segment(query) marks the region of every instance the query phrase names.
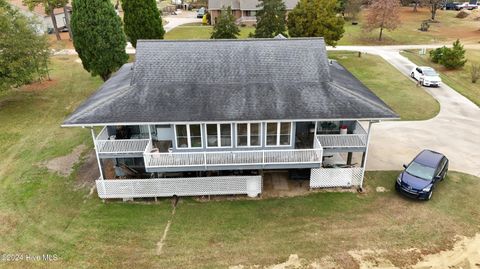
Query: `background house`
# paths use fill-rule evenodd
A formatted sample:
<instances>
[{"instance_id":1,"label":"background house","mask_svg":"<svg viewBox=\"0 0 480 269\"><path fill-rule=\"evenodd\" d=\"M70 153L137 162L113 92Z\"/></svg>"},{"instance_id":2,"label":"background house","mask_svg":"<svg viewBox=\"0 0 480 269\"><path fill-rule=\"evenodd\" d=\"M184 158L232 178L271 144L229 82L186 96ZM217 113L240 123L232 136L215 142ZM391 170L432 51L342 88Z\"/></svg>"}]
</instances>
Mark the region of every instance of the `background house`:
<instances>
[{"instance_id":1,"label":"background house","mask_svg":"<svg viewBox=\"0 0 480 269\"><path fill-rule=\"evenodd\" d=\"M208 10L211 15L211 21L212 25L215 23L223 7L224 8L231 7L233 15L237 18L237 23L242 24L248 25L252 25L256 23L256 12L260 9L256 6L260 3L258 0L208 0ZM295 7L299 0L284 0L285 2L287 12L291 11Z\"/></svg>"},{"instance_id":2,"label":"background house","mask_svg":"<svg viewBox=\"0 0 480 269\"><path fill-rule=\"evenodd\" d=\"M38 27L37 26L38 31L42 33L51 33L53 30L53 24L50 15L46 14L44 7L42 4L37 5L33 10L31 10L23 4L22 0L8 0L8 3L19 10L23 14L30 18L34 18L37 23ZM66 27L66 22L65 13L63 8L55 8L54 12L56 19L58 28L60 29ZM70 6L68 6L68 10L71 10Z\"/></svg>"}]
</instances>

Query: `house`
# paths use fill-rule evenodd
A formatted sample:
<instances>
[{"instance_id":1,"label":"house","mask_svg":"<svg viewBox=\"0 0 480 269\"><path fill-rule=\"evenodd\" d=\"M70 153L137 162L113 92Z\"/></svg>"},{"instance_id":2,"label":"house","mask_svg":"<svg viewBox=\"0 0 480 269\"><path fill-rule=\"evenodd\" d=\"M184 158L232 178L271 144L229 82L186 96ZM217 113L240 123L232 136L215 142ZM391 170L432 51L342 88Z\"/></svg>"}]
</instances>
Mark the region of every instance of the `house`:
<instances>
[{"instance_id":1,"label":"house","mask_svg":"<svg viewBox=\"0 0 480 269\"><path fill-rule=\"evenodd\" d=\"M121 198L231 194L245 194L256 197L262 190L262 173L269 170L309 171L310 188L362 186L370 134L370 124L379 121L399 118L387 105L337 62L328 60L324 40L320 38L304 39L199 40L191 41L142 40L137 43L136 63L126 64L65 120L62 126L90 128L101 173L96 183L100 198Z\"/></svg>"},{"instance_id":2,"label":"house","mask_svg":"<svg viewBox=\"0 0 480 269\"><path fill-rule=\"evenodd\" d=\"M208 10L211 15L211 24L214 25L223 8L231 7L233 14L237 20L235 21L239 24L251 25L256 24L256 13L258 9L259 1L257 0L208 0ZM286 7L287 13L292 10L297 4L299 0L284 0Z\"/></svg>"},{"instance_id":3,"label":"house","mask_svg":"<svg viewBox=\"0 0 480 269\"><path fill-rule=\"evenodd\" d=\"M21 13L30 18L33 18L37 23L37 28L38 32L43 33L50 33L50 31L53 31L53 25L51 16L45 13L45 8L41 3L36 6L31 10L25 5L24 5L22 0L8 0L8 3L12 6L18 9ZM65 10L62 8L55 8L54 12L57 23L58 29L66 27L66 20L65 16L70 16L71 10L71 5L67 5L66 9L68 14L65 14Z\"/></svg>"}]
</instances>

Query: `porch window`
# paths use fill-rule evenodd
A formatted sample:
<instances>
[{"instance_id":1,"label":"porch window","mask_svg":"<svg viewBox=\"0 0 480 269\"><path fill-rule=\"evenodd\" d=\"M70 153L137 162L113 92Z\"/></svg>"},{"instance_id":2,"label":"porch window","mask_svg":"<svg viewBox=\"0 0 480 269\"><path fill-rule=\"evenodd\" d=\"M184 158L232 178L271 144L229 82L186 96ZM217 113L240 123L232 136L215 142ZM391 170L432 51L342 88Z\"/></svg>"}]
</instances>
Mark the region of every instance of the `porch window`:
<instances>
[{"instance_id":1,"label":"porch window","mask_svg":"<svg viewBox=\"0 0 480 269\"><path fill-rule=\"evenodd\" d=\"M241 147L256 146L260 146L260 123L240 123L236 125L237 127L237 146Z\"/></svg>"},{"instance_id":2,"label":"porch window","mask_svg":"<svg viewBox=\"0 0 480 269\"><path fill-rule=\"evenodd\" d=\"M232 138L231 133L231 124L206 124L207 142L207 146L210 147L231 147L231 142Z\"/></svg>"},{"instance_id":3,"label":"porch window","mask_svg":"<svg viewBox=\"0 0 480 269\"><path fill-rule=\"evenodd\" d=\"M291 145L291 123L289 122L269 122L268 124L267 122L266 141L266 145L269 146L287 146Z\"/></svg>"},{"instance_id":4,"label":"porch window","mask_svg":"<svg viewBox=\"0 0 480 269\"><path fill-rule=\"evenodd\" d=\"M202 143L201 132L200 124L187 124L183 125L176 125L177 148L198 148L202 147Z\"/></svg>"}]
</instances>

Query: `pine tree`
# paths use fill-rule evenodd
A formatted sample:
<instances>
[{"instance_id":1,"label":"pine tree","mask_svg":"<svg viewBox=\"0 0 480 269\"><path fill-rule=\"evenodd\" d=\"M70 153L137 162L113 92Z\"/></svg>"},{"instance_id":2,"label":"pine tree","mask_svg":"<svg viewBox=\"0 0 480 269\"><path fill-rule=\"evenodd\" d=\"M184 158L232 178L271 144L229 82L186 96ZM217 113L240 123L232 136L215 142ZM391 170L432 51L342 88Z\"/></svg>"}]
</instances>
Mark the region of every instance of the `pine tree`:
<instances>
[{"instance_id":1,"label":"pine tree","mask_svg":"<svg viewBox=\"0 0 480 269\"><path fill-rule=\"evenodd\" d=\"M240 31L238 27L235 23L235 18L232 13L231 7L230 6L226 9L222 10L217 23L214 25L213 30L211 35L211 39L237 39L237 38L240 33Z\"/></svg>"},{"instance_id":2,"label":"pine tree","mask_svg":"<svg viewBox=\"0 0 480 269\"><path fill-rule=\"evenodd\" d=\"M286 8L285 3L281 0L261 0L258 6L260 9L257 13L256 17L257 21L256 28L253 37L260 38L272 38L280 34L286 36Z\"/></svg>"},{"instance_id":3,"label":"pine tree","mask_svg":"<svg viewBox=\"0 0 480 269\"><path fill-rule=\"evenodd\" d=\"M457 69L464 66L467 61L465 58L465 54L466 52L459 40L457 39L453 44L453 48L448 48L443 51L443 54L440 59L439 63L445 66L446 68L451 69Z\"/></svg>"},{"instance_id":4,"label":"pine tree","mask_svg":"<svg viewBox=\"0 0 480 269\"><path fill-rule=\"evenodd\" d=\"M163 39L165 33L159 11L155 0L122 0L122 6L124 13L124 26L125 32L129 40L135 48L138 39Z\"/></svg>"},{"instance_id":5,"label":"pine tree","mask_svg":"<svg viewBox=\"0 0 480 269\"><path fill-rule=\"evenodd\" d=\"M336 0L300 0L295 8L289 13L287 22L288 32L291 37L324 37L326 43L329 45L335 46L338 40L343 36L344 30L344 20L341 16L337 16L336 10L337 2Z\"/></svg>"},{"instance_id":6,"label":"pine tree","mask_svg":"<svg viewBox=\"0 0 480 269\"><path fill-rule=\"evenodd\" d=\"M125 51L126 43L126 38L122 28L121 18L116 13L110 0L73 0L73 13L71 19L71 29L73 37L73 44L82 62L84 69L91 73L93 76L98 75L105 81L128 60L128 56Z\"/></svg>"}]
</instances>

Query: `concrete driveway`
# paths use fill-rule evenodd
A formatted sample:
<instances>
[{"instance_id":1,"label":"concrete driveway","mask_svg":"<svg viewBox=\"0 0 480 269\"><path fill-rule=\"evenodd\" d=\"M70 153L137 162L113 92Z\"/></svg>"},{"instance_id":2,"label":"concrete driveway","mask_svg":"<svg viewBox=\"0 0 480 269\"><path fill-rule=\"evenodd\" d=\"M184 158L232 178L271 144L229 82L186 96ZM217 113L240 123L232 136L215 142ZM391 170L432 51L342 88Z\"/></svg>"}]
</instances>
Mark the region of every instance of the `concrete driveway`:
<instances>
[{"instance_id":1,"label":"concrete driveway","mask_svg":"<svg viewBox=\"0 0 480 269\"><path fill-rule=\"evenodd\" d=\"M165 33L166 32L168 32L174 28L181 25L191 23L195 23L195 22L199 23L203 22L201 18L196 18L196 12L190 11L186 11L178 10L176 15L169 15L162 18L168 22L164 26Z\"/></svg>"},{"instance_id":2,"label":"concrete driveway","mask_svg":"<svg viewBox=\"0 0 480 269\"><path fill-rule=\"evenodd\" d=\"M433 96L440 104L440 111L438 115L430 120L420 121L391 121L374 124L373 129L367 164L367 170L397 170L402 168L402 164L408 162L422 149L430 149L444 153L450 160L450 169L480 176L480 108L447 85L443 85L438 88L429 88L423 87L423 89ZM416 65L400 54L399 50L406 47L398 46L371 47L365 46L338 46L330 50L341 50L360 51L380 56L391 64L403 74L409 77L410 71ZM422 48L426 46L408 46L408 48Z\"/></svg>"}]
</instances>

